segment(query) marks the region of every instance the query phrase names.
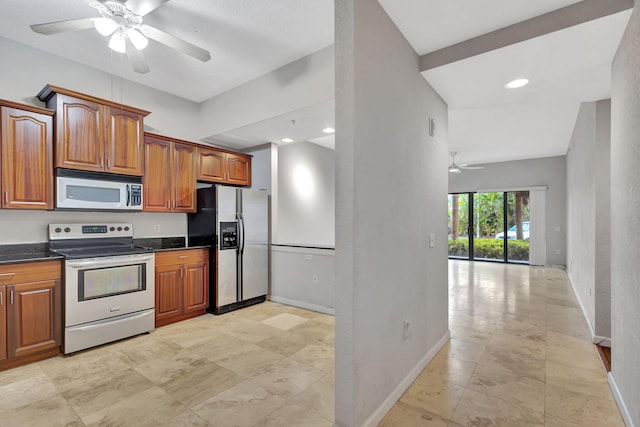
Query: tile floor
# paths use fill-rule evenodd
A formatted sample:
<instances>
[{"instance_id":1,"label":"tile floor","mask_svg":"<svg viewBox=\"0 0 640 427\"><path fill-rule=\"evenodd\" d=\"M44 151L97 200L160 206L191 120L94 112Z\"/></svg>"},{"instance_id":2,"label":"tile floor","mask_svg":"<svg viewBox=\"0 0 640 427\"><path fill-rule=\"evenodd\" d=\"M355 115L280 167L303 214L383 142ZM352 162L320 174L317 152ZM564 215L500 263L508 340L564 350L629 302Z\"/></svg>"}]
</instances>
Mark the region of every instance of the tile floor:
<instances>
[{"instance_id":1,"label":"tile floor","mask_svg":"<svg viewBox=\"0 0 640 427\"><path fill-rule=\"evenodd\" d=\"M595 348L591 343L588 329L564 271L560 269L488 263L473 263L451 260L449 264L449 316L451 340L436 356L387 415L379 426L476 426L567 426L624 426L608 386L606 374Z\"/></svg>"},{"instance_id":2,"label":"tile floor","mask_svg":"<svg viewBox=\"0 0 640 427\"><path fill-rule=\"evenodd\" d=\"M59 357L0 373L0 426L225 426L332 426L334 417L334 317L269 302L221 316L207 315L157 329L152 333L90 350L65 358ZM452 339L432 361L379 425L384 426L624 426L607 385L606 376L593 346L589 343L589 333L565 274L561 269L450 261L450 327Z\"/></svg>"},{"instance_id":3,"label":"tile floor","mask_svg":"<svg viewBox=\"0 0 640 427\"><path fill-rule=\"evenodd\" d=\"M86 351L65 358L59 357L0 373L0 426L92 426L97 425L120 426L289 426L332 427L334 417L334 317L274 303L267 302L220 316L207 315L160 328L151 333Z\"/></svg>"}]
</instances>

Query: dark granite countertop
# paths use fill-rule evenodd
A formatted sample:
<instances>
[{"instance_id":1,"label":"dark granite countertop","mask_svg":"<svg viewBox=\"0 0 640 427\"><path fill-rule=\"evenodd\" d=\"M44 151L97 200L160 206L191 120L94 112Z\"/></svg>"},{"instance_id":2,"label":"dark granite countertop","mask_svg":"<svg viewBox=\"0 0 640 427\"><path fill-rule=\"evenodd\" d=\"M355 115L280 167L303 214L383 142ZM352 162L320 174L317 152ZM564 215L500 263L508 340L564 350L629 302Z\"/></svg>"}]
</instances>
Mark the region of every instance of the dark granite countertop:
<instances>
[{"instance_id":1,"label":"dark granite countertop","mask_svg":"<svg viewBox=\"0 0 640 427\"><path fill-rule=\"evenodd\" d=\"M155 252L171 250L206 248L210 248L210 246L204 245L191 246L187 245L185 237L163 237L159 238L142 238L134 239L134 244L138 246L147 247L153 249Z\"/></svg>"},{"instance_id":2,"label":"dark granite countertop","mask_svg":"<svg viewBox=\"0 0 640 427\"><path fill-rule=\"evenodd\" d=\"M34 243L31 244L0 245L0 264L5 264L23 262L27 262L49 260L62 259L62 256L49 251L49 243Z\"/></svg>"}]
</instances>

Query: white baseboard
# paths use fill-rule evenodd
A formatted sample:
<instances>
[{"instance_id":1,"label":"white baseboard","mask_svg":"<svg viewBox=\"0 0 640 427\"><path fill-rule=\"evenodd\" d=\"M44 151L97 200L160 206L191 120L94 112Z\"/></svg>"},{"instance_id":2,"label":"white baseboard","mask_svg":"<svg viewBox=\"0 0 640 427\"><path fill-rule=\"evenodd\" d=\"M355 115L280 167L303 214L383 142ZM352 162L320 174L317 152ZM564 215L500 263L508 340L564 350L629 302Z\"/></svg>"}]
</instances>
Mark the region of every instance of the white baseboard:
<instances>
[{"instance_id":1,"label":"white baseboard","mask_svg":"<svg viewBox=\"0 0 640 427\"><path fill-rule=\"evenodd\" d=\"M581 309L584 318L586 322L589 329L592 340L595 344L595 331L593 326L589 318L588 313L580 298L576 288L571 277L567 271L567 276L571 285L574 295Z\"/></svg>"},{"instance_id":2,"label":"white baseboard","mask_svg":"<svg viewBox=\"0 0 640 427\"><path fill-rule=\"evenodd\" d=\"M610 371L608 374L608 381L613 395L626 427L636 427L632 419L628 409L622 397L614 377Z\"/></svg>"},{"instance_id":3,"label":"white baseboard","mask_svg":"<svg viewBox=\"0 0 640 427\"><path fill-rule=\"evenodd\" d=\"M393 391L363 424L362 427L374 427L378 425L395 404L428 364L440 350L450 339L450 332L448 329L446 332L400 383Z\"/></svg>"},{"instance_id":4,"label":"white baseboard","mask_svg":"<svg viewBox=\"0 0 640 427\"><path fill-rule=\"evenodd\" d=\"M318 312L326 314L335 315L335 308L326 307L309 303L291 299L271 295L270 300L271 301L288 305L300 308Z\"/></svg>"}]
</instances>

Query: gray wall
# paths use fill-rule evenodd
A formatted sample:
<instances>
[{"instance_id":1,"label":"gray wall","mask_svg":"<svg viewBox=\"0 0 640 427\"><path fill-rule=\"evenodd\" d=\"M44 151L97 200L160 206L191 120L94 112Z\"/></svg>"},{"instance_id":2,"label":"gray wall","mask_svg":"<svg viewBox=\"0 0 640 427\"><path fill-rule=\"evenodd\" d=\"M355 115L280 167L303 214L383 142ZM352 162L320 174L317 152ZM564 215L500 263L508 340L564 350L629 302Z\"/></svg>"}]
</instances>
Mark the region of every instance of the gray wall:
<instances>
[{"instance_id":1,"label":"gray wall","mask_svg":"<svg viewBox=\"0 0 640 427\"><path fill-rule=\"evenodd\" d=\"M278 148L278 193L277 208L278 212L277 239L273 243L289 244L334 246L335 242L335 151L307 142L300 142Z\"/></svg>"},{"instance_id":2,"label":"gray wall","mask_svg":"<svg viewBox=\"0 0 640 427\"><path fill-rule=\"evenodd\" d=\"M611 274L612 312L612 372L614 389L626 406L627 424L640 426L640 335L639 331L640 319L640 217L640 174L637 169L640 164L640 70L640 19L639 4L636 0L633 12L613 63L612 71L611 148L611 193L615 201L611 206L611 235L615 236L611 242Z\"/></svg>"},{"instance_id":3,"label":"gray wall","mask_svg":"<svg viewBox=\"0 0 640 427\"><path fill-rule=\"evenodd\" d=\"M449 193L470 192L488 190L498 190L508 188L519 188L541 186L546 186L546 254L547 264L556 265L566 265L566 156L561 156L484 164L484 170L465 170L459 174L449 174Z\"/></svg>"},{"instance_id":4,"label":"gray wall","mask_svg":"<svg viewBox=\"0 0 640 427\"><path fill-rule=\"evenodd\" d=\"M610 318L611 314L610 275L610 178L610 100L583 103L580 108L567 155L567 216L567 265L568 273L594 338L598 342L605 338L610 340L611 332Z\"/></svg>"},{"instance_id":5,"label":"gray wall","mask_svg":"<svg viewBox=\"0 0 640 427\"><path fill-rule=\"evenodd\" d=\"M448 141L447 106L419 73L417 55L377 2L369 0L336 0L336 7L336 218L336 385L336 425L345 427L377 424L448 337L447 243L447 157ZM437 122L437 134L433 138L428 136L428 119L431 115ZM410 337L403 341L403 322L407 318L410 323ZM429 233L434 233L436 245L430 249L428 242Z\"/></svg>"}]
</instances>

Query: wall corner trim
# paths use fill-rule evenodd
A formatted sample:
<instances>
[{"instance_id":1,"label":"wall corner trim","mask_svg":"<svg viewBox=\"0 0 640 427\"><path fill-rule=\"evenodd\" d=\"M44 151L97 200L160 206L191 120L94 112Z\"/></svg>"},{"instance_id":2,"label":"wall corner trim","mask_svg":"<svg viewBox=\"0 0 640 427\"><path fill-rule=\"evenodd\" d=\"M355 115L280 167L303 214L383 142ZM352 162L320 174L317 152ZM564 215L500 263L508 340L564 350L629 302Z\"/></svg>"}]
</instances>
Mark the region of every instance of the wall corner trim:
<instances>
[{"instance_id":1,"label":"wall corner trim","mask_svg":"<svg viewBox=\"0 0 640 427\"><path fill-rule=\"evenodd\" d=\"M378 425L395 404L428 364L436 355L440 350L450 339L450 332L448 329L445 333L408 374L398 385L393 391L361 426L366 427L374 427Z\"/></svg>"},{"instance_id":2,"label":"wall corner trim","mask_svg":"<svg viewBox=\"0 0 640 427\"><path fill-rule=\"evenodd\" d=\"M628 409L623 399L612 372L608 372L608 382L616 403L620 412L626 427L640 427L635 425L632 419Z\"/></svg>"}]
</instances>

